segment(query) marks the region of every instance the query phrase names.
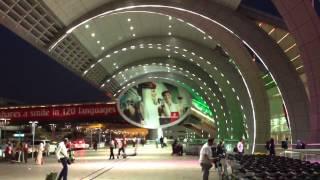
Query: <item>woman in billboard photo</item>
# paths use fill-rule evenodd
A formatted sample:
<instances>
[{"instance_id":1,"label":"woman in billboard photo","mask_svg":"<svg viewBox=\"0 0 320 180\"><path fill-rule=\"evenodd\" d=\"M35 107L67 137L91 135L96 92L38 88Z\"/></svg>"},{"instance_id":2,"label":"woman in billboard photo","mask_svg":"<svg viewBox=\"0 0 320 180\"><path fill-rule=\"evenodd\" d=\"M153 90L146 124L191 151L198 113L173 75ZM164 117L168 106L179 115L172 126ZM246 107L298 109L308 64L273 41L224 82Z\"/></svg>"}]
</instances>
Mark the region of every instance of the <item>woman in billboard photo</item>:
<instances>
[{"instance_id":1,"label":"woman in billboard photo","mask_svg":"<svg viewBox=\"0 0 320 180\"><path fill-rule=\"evenodd\" d=\"M179 119L182 112L180 104L176 103L173 101L171 92L168 90L166 90L162 92L162 94L163 100L161 100L161 104L158 109L159 114L160 118L161 124L165 124L173 122L178 119Z\"/></svg>"},{"instance_id":2,"label":"woman in billboard photo","mask_svg":"<svg viewBox=\"0 0 320 180\"><path fill-rule=\"evenodd\" d=\"M156 85L155 85L151 87L153 88L144 88L142 89L143 107L143 115L144 119L143 124L145 127L156 128L160 126L159 120L158 109L157 93L156 89Z\"/></svg>"}]
</instances>

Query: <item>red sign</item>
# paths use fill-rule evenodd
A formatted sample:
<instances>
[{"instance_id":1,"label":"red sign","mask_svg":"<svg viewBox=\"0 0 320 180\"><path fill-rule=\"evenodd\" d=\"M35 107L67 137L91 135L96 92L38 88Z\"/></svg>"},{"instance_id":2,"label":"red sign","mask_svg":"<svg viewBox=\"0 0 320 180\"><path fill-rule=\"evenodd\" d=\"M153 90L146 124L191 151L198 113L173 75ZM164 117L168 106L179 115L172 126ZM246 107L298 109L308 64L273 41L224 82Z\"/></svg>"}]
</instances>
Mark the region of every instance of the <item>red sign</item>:
<instances>
[{"instance_id":1,"label":"red sign","mask_svg":"<svg viewBox=\"0 0 320 180\"><path fill-rule=\"evenodd\" d=\"M101 104L82 104L60 105L43 106L31 107L16 107L0 108L0 118L4 118L14 120L26 119L29 120L53 119L79 118L92 117L101 117L118 115L116 104L99 103Z\"/></svg>"},{"instance_id":2,"label":"red sign","mask_svg":"<svg viewBox=\"0 0 320 180\"><path fill-rule=\"evenodd\" d=\"M171 122L173 122L179 119L179 112L171 112L170 121Z\"/></svg>"}]
</instances>

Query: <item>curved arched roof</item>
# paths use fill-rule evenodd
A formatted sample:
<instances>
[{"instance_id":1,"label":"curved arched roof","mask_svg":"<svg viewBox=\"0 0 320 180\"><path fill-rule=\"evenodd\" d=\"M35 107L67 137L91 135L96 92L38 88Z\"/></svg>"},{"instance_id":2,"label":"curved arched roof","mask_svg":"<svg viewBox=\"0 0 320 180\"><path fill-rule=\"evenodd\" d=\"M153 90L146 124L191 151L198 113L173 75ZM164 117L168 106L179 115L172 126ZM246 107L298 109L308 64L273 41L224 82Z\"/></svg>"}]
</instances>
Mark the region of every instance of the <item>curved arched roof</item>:
<instances>
[{"instance_id":1,"label":"curved arched roof","mask_svg":"<svg viewBox=\"0 0 320 180\"><path fill-rule=\"evenodd\" d=\"M99 88L116 97L124 87L136 80L142 80L155 74L176 79L195 88L206 101L209 106L219 115L216 119L220 119L218 126L221 130L220 135L224 138L232 138L236 128L240 126L241 132L237 132L236 139L247 135L251 144L256 142L263 143L269 136L270 120L268 100L263 82L261 78L261 72L256 63L252 61L252 54L254 54L277 84L287 110L294 139L299 136L303 138L304 134L299 134L301 122L308 119L308 103L304 88L293 68L287 63L288 59L278 45L253 23L233 10L239 5L239 1L229 4L227 8L216 3L221 1L200 2L192 0L163 2L159 0L149 1L136 0L132 1L114 1L79 4L72 0L63 5L55 4L50 0L45 0L45 5L49 7L51 11L46 17L46 21L51 21L53 25L49 26L39 38L51 56L55 57L58 61ZM71 6L76 6L75 11L67 12ZM55 35L48 41L47 32ZM59 18L61 22L52 20L55 16ZM43 3L38 6L43 8Z\"/></svg>"}]
</instances>

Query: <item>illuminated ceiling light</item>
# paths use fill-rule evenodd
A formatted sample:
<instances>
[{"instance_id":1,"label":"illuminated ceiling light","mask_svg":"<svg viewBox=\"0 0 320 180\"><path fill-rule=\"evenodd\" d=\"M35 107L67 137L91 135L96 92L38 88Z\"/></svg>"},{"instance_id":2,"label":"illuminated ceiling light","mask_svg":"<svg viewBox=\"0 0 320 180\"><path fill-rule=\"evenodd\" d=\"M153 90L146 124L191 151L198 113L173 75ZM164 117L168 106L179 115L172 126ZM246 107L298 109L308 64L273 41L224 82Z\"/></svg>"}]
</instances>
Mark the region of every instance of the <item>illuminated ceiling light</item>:
<instances>
[{"instance_id":1,"label":"illuminated ceiling light","mask_svg":"<svg viewBox=\"0 0 320 180\"><path fill-rule=\"evenodd\" d=\"M171 55L168 55L168 58L171 58Z\"/></svg>"},{"instance_id":2,"label":"illuminated ceiling light","mask_svg":"<svg viewBox=\"0 0 320 180\"><path fill-rule=\"evenodd\" d=\"M206 37L204 35L203 39L206 40Z\"/></svg>"},{"instance_id":3,"label":"illuminated ceiling light","mask_svg":"<svg viewBox=\"0 0 320 180\"><path fill-rule=\"evenodd\" d=\"M208 63L206 64L211 64L211 62L209 61L205 61Z\"/></svg>"},{"instance_id":4,"label":"illuminated ceiling light","mask_svg":"<svg viewBox=\"0 0 320 180\"><path fill-rule=\"evenodd\" d=\"M89 24L86 24L85 27L87 29L90 27Z\"/></svg>"},{"instance_id":5,"label":"illuminated ceiling light","mask_svg":"<svg viewBox=\"0 0 320 180\"><path fill-rule=\"evenodd\" d=\"M294 47L296 46L296 43L293 44L293 45L288 48L284 51L286 53Z\"/></svg>"},{"instance_id":6,"label":"illuminated ceiling light","mask_svg":"<svg viewBox=\"0 0 320 180\"><path fill-rule=\"evenodd\" d=\"M193 59L192 58L188 59L192 62L193 62Z\"/></svg>"},{"instance_id":7,"label":"illuminated ceiling light","mask_svg":"<svg viewBox=\"0 0 320 180\"><path fill-rule=\"evenodd\" d=\"M135 46L130 46L130 49L135 49Z\"/></svg>"},{"instance_id":8,"label":"illuminated ceiling light","mask_svg":"<svg viewBox=\"0 0 320 180\"><path fill-rule=\"evenodd\" d=\"M210 36L207 37L212 40L213 38Z\"/></svg>"},{"instance_id":9,"label":"illuminated ceiling light","mask_svg":"<svg viewBox=\"0 0 320 180\"><path fill-rule=\"evenodd\" d=\"M171 36L173 34L170 32L168 32L168 35Z\"/></svg>"},{"instance_id":10,"label":"illuminated ceiling light","mask_svg":"<svg viewBox=\"0 0 320 180\"><path fill-rule=\"evenodd\" d=\"M291 59L290 61L292 62L301 56L299 55L297 55L297 56Z\"/></svg>"},{"instance_id":11,"label":"illuminated ceiling light","mask_svg":"<svg viewBox=\"0 0 320 180\"><path fill-rule=\"evenodd\" d=\"M91 37L95 37L95 33L91 33Z\"/></svg>"},{"instance_id":12,"label":"illuminated ceiling light","mask_svg":"<svg viewBox=\"0 0 320 180\"><path fill-rule=\"evenodd\" d=\"M172 25L170 25L167 27L172 28Z\"/></svg>"},{"instance_id":13,"label":"illuminated ceiling light","mask_svg":"<svg viewBox=\"0 0 320 180\"><path fill-rule=\"evenodd\" d=\"M285 38L290 34L288 33L287 32L284 36L277 41L278 44Z\"/></svg>"},{"instance_id":14,"label":"illuminated ceiling light","mask_svg":"<svg viewBox=\"0 0 320 180\"><path fill-rule=\"evenodd\" d=\"M203 60L203 57L200 56L199 58L202 60Z\"/></svg>"},{"instance_id":15,"label":"illuminated ceiling light","mask_svg":"<svg viewBox=\"0 0 320 180\"><path fill-rule=\"evenodd\" d=\"M268 35L271 35L275 30L275 28L272 28L268 33Z\"/></svg>"},{"instance_id":16,"label":"illuminated ceiling light","mask_svg":"<svg viewBox=\"0 0 320 180\"><path fill-rule=\"evenodd\" d=\"M126 51L128 49L126 48L122 48L122 51Z\"/></svg>"},{"instance_id":17,"label":"illuminated ceiling light","mask_svg":"<svg viewBox=\"0 0 320 180\"><path fill-rule=\"evenodd\" d=\"M109 54L104 57L109 58L112 56Z\"/></svg>"},{"instance_id":18,"label":"illuminated ceiling light","mask_svg":"<svg viewBox=\"0 0 320 180\"><path fill-rule=\"evenodd\" d=\"M157 47L157 49L161 50L162 48L161 47Z\"/></svg>"},{"instance_id":19,"label":"illuminated ceiling light","mask_svg":"<svg viewBox=\"0 0 320 180\"><path fill-rule=\"evenodd\" d=\"M131 22L131 18L128 18L127 21L130 22Z\"/></svg>"},{"instance_id":20,"label":"illuminated ceiling light","mask_svg":"<svg viewBox=\"0 0 320 180\"><path fill-rule=\"evenodd\" d=\"M137 34L132 34L133 37L137 36L135 35Z\"/></svg>"},{"instance_id":21,"label":"illuminated ceiling light","mask_svg":"<svg viewBox=\"0 0 320 180\"><path fill-rule=\"evenodd\" d=\"M195 55L195 53L193 52L190 53L193 55Z\"/></svg>"},{"instance_id":22,"label":"illuminated ceiling light","mask_svg":"<svg viewBox=\"0 0 320 180\"><path fill-rule=\"evenodd\" d=\"M302 65L298 67L295 69L298 70L303 67Z\"/></svg>"},{"instance_id":23,"label":"illuminated ceiling light","mask_svg":"<svg viewBox=\"0 0 320 180\"><path fill-rule=\"evenodd\" d=\"M135 28L132 26L130 26L130 30L133 30Z\"/></svg>"},{"instance_id":24,"label":"illuminated ceiling light","mask_svg":"<svg viewBox=\"0 0 320 180\"><path fill-rule=\"evenodd\" d=\"M116 54L118 53L118 52L117 50L112 53Z\"/></svg>"},{"instance_id":25,"label":"illuminated ceiling light","mask_svg":"<svg viewBox=\"0 0 320 180\"><path fill-rule=\"evenodd\" d=\"M101 50L104 50L106 48L103 46L102 45Z\"/></svg>"},{"instance_id":26,"label":"illuminated ceiling light","mask_svg":"<svg viewBox=\"0 0 320 180\"><path fill-rule=\"evenodd\" d=\"M100 41L98 39L97 44L100 44Z\"/></svg>"},{"instance_id":27,"label":"illuminated ceiling light","mask_svg":"<svg viewBox=\"0 0 320 180\"><path fill-rule=\"evenodd\" d=\"M172 16L169 16L169 20L172 20Z\"/></svg>"}]
</instances>

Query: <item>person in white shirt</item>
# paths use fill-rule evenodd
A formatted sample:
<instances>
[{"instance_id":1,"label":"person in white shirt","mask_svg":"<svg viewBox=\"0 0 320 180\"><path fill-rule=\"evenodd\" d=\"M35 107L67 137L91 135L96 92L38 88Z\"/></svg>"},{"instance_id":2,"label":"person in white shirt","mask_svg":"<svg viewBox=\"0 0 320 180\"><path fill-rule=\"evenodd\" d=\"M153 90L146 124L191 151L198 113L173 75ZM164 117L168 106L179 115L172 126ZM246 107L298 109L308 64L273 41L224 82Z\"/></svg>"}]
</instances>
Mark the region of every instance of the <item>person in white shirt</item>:
<instances>
[{"instance_id":1,"label":"person in white shirt","mask_svg":"<svg viewBox=\"0 0 320 180\"><path fill-rule=\"evenodd\" d=\"M61 142L59 143L55 153L59 163L60 161L63 167L58 177L58 180L61 180L59 179L63 178L63 180L67 180L68 168L68 154L66 146L67 142L68 144L68 139L66 138Z\"/></svg>"},{"instance_id":2,"label":"person in white shirt","mask_svg":"<svg viewBox=\"0 0 320 180\"><path fill-rule=\"evenodd\" d=\"M203 145L200 151L200 157L199 159L200 165L202 169L202 176L203 180L208 180L209 175L209 171L212 166L213 161L212 152L212 147L214 143L214 138L209 138L207 143Z\"/></svg>"},{"instance_id":3,"label":"person in white shirt","mask_svg":"<svg viewBox=\"0 0 320 180\"><path fill-rule=\"evenodd\" d=\"M237 147L237 149L238 153L242 155L244 152L244 148L243 139L242 139L238 142Z\"/></svg>"},{"instance_id":4,"label":"person in white shirt","mask_svg":"<svg viewBox=\"0 0 320 180\"><path fill-rule=\"evenodd\" d=\"M37 156L36 159L36 164L38 165L42 165L43 163L43 157L44 145L42 141L39 145L38 150Z\"/></svg>"}]
</instances>

